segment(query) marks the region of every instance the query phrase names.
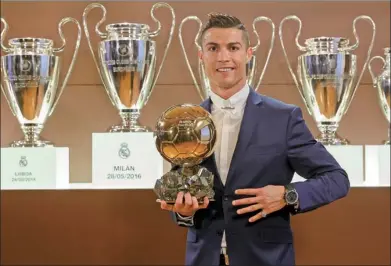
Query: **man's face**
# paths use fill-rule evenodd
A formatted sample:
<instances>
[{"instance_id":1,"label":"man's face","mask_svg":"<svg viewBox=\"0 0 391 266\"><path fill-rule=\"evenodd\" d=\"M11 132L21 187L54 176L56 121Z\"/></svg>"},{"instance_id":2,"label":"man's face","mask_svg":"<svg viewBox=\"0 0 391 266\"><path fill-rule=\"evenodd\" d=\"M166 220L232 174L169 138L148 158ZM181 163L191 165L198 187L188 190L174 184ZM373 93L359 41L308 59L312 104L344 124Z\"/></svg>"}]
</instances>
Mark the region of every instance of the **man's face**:
<instances>
[{"instance_id":1,"label":"man's face","mask_svg":"<svg viewBox=\"0 0 391 266\"><path fill-rule=\"evenodd\" d=\"M199 55L204 64L206 74L209 79L212 86L215 85L222 89L229 89L246 79L246 65L251 57L252 50L245 45L243 33L241 30L234 28L211 28L205 32L202 42L202 50Z\"/></svg>"}]
</instances>

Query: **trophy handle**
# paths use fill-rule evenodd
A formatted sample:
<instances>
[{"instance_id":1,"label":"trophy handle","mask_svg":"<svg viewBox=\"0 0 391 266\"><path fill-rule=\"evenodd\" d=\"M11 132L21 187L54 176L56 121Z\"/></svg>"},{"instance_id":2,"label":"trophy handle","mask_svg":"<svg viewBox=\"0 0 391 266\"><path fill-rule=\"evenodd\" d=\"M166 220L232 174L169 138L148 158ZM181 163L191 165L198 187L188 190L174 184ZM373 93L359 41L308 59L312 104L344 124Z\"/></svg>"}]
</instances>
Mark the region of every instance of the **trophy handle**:
<instances>
[{"instance_id":1,"label":"trophy handle","mask_svg":"<svg viewBox=\"0 0 391 266\"><path fill-rule=\"evenodd\" d=\"M263 78L264 74L270 58L273 49L275 37L275 26L273 22L270 18L263 16L259 16L254 19L253 24L253 31L257 38L257 44L251 48L254 54L256 52L259 47L260 43L259 35L255 27L256 23L260 21L265 21L269 23L272 29L272 32L271 41L265 64L262 70L258 81L256 85L255 90L257 91Z\"/></svg>"},{"instance_id":2,"label":"trophy handle","mask_svg":"<svg viewBox=\"0 0 391 266\"><path fill-rule=\"evenodd\" d=\"M13 115L16 116L16 114L9 100L8 99L6 92L3 86L2 81L0 85L1 87L1 89L4 95L4 97ZM3 68L1 64L0 68L1 72L3 72Z\"/></svg>"},{"instance_id":3,"label":"trophy handle","mask_svg":"<svg viewBox=\"0 0 391 266\"><path fill-rule=\"evenodd\" d=\"M363 15L355 18L353 22L353 31L356 41L356 43L342 50L352 50L356 49L359 45L359 38L356 31L356 22L361 19L363 19L369 21L372 26L372 31L373 29L372 35L372 39L368 49L367 56L361 72L354 89L349 101L346 106L344 114L347 112L353 99L357 89L359 85L365 70L366 70L368 62L369 62L372 50L374 43L376 32L376 26L373 20L368 16Z\"/></svg>"},{"instance_id":4,"label":"trophy handle","mask_svg":"<svg viewBox=\"0 0 391 266\"><path fill-rule=\"evenodd\" d=\"M1 32L1 39L0 43L1 47L4 51L8 53L9 52L11 51L11 48L6 47L3 43L3 42L8 31L9 27L5 19L1 18L1 21L4 25L4 27L2 31Z\"/></svg>"},{"instance_id":5,"label":"trophy handle","mask_svg":"<svg viewBox=\"0 0 391 266\"><path fill-rule=\"evenodd\" d=\"M372 58L368 63L368 69L372 79L374 87L377 87L377 77L375 76L371 66L372 61L376 59L380 59L383 63L383 67L385 66L386 62L383 57L379 56L376 56Z\"/></svg>"},{"instance_id":6,"label":"trophy handle","mask_svg":"<svg viewBox=\"0 0 391 266\"><path fill-rule=\"evenodd\" d=\"M296 45L300 51L306 51L306 48L300 45L298 41L301 31L302 27L302 23L300 19L296 16L295 15L291 15L284 18L281 22L279 26L279 33L280 41L284 55L286 62L288 65L289 70L302 98L303 98L304 102L306 105L309 112L310 112L310 109L305 99L301 84L298 83L296 76L293 71L288 57L284 46L283 39L282 27L284 22L288 20L294 20L298 22L299 24L299 29L296 35L295 39Z\"/></svg>"},{"instance_id":7,"label":"trophy handle","mask_svg":"<svg viewBox=\"0 0 391 266\"><path fill-rule=\"evenodd\" d=\"M198 42L199 36L201 32L202 25L202 21L196 16L189 16L185 18L184 18L180 24L179 29L179 33L178 38L179 36L180 43L185 59L187 66L189 70L195 86L201 98L203 99L204 97L201 89L194 74L194 72L189 61L183 41L182 32L182 30L183 24L189 20L193 20L197 21L199 25L199 29L194 40L195 45L196 45L198 50L201 51L201 47Z\"/></svg>"},{"instance_id":8,"label":"trophy handle","mask_svg":"<svg viewBox=\"0 0 391 266\"><path fill-rule=\"evenodd\" d=\"M107 33L104 33L99 30L100 25L106 20L106 16L107 12L104 6L98 3L90 3L85 9L82 16L83 18L83 25L84 31L91 54L99 76L101 80L107 94L113 106L116 106L114 101L104 81L103 76L99 67L99 63L97 59L93 48L91 43L90 36L88 28L87 17L90 11L95 8L99 8L102 9L103 13L102 17L95 27L95 32L99 37L103 39L107 38Z\"/></svg>"},{"instance_id":9,"label":"trophy handle","mask_svg":"<svg viewBox=\"0 0 391 266\"><path fill-rule=\"evenodd\" d=\"M78 34L73 55L72 60L65 77L63 81L59 91L56 95L53 105L49 113L49 117L52 114L61 96L68 81L74 65L78 52L80 46L81 36L81 27L79 23L76 19L69 17L68 17L61 20L58 26L58 32L60 36L62 43L62 45L58 48L54 48L53 51L56 52L62 52L64 49L66 45L66 41L63 34L62 27L64 25L69 22L74 22L77 26L78 30Z\"/></svg>"},{"instance_id":10,"label":"trophy handle","mask_svg":"<svg viewBox=\"0 0 391 266\"><path fill-rule=\"evenodd\" d=\"M168 40L166 44L160 65L152 83L151 88L151 92L152 92L154 88L160 74L162 68L164 64L166 56L172 40L173 34L175 27L175 19L176 21L175 13L173 9L169 4L162 2L158 2L153 5L151 9L150 14L152 18L157 24L158 25L156 30L150 33L150 37L155 37L159 35L161 28L161 24L159 20L155 17L154 12L156 8L164 7L168 8L171 12L172 17L172 21L170 30Z\"/></svg>"},{"instance_id":11,"label":"trophy handle","mask_svg":"<svg viewBox=\"0 0 391 266\"><path fill-rule=\"evenodd\" d=\"M1 21L4 25L4 27L2 31L1 30L1 35L0 40L1 48L7 53L11 51L11 49L6 47L3 43L3 41L5 38L6 34L8 31L9 27L5 19L1 18ZM12 106L10 101L9 101L5 90L3 86L2 81L0 81L0 83L1 89L4 94L4 97L6 101L10 108L13 115L16 116L16 114ZM1 63L0 66L1 73L3 73L3 66Z\"/></svg>"}]
</instances>

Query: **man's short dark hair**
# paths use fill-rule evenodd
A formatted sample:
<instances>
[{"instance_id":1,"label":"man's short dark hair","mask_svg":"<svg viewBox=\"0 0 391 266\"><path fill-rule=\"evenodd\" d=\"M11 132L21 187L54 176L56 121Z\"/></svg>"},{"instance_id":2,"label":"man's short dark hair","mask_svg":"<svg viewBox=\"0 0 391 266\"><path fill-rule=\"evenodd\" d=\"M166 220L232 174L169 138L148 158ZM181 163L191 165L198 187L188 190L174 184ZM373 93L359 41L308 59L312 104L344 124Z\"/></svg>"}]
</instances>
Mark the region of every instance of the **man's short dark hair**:
<instances>
[{"instance_id":1,"label":"man's short dark hair","mask_svg":"<svg viewBox=\"0 0 391 266\"><path fill-rule=\"evenodd\" d=\"M208 20L204 25L202 29L201 30L199 42L201 45L205 32L208 30L212 28L235 28L243 31L243 37L246 47L250 46L248 32L244 25L237 17L227 14L217 13L213 12L208 14L209 19Z\"/></svg>"}]
</instances>

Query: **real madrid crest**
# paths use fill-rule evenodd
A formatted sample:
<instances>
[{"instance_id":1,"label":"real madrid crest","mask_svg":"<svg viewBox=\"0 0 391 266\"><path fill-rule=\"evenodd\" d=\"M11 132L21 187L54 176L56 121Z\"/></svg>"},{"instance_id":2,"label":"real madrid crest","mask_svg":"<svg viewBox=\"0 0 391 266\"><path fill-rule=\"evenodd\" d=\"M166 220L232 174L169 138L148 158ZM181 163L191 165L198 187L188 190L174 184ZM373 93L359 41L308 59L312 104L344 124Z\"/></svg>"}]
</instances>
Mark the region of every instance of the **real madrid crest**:
<instances>
[{"instance_id":1,"label":"real madrid crest","mask_svg":"<svg viewBox=\"0 0 391 266\"><path fill-rule=\"evenodd\" d=\"M21 167L25 167L29 164L28 163L26 156L21 156L21 159L19 161L19 166Z\"/></svg>"},{"instance_id":2,"label":"real madrid crest","mask_svg":"<svg viewBox=\"0 0 391 266\"><path fill-rule=\"evenodd\" d=\"M120 158L125 159L127 159L130 155L130 149L128 148L128 144L126 143L122 143L118 153Z\"/></svg>"}]
</instances>

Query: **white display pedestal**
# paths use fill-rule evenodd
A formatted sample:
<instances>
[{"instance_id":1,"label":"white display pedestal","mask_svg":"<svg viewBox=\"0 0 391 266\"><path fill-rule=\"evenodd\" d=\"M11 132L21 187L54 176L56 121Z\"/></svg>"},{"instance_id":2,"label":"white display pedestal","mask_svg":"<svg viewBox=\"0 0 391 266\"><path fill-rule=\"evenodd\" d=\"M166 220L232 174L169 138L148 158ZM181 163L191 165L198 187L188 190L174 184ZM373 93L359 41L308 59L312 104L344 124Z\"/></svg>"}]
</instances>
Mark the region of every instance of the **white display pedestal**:
<instances>
[{"instance_id":1,"label":"white display pedestal","mask_svg":"<svg viewBox=\"0 0 391 266\"><path fill-rule=\"evenodd\" d=\"M348 145L344 146L324 146L330 152L345 171L347 172L349 179L351 187L364 186L364 147L360 145ZM295 172L292 182L297 182L306 180Z\"/></svg>"},{"instance_id":2,"label":"white display pedestal","mask_svg":"<svg viewBox=\"0 0 391 266\"><path fill-rule=\"evenodd\" d=\"M24 190L47 189L55 189L69 183L69 148L65 147L36 147L34 148L1 148L1 190Z\"/></svg>"},{"instance_id":3,"label":"white display pedestal","mask_svg":"<svg viewBox=\"0 0 391 266\"><path fill-rule=\"evenodd\" d=\"M390 145L365 145L365 185L369 187L372 186L390 186Z\"/></svg>"},{"instance_id":4,"label":"white display pedestal","mask_svg":"<svg viewBox=\"0 0 391 266\"><path fill-rule=\"evenodd\" d=\"M152 131L145 133L93 133L92 138L92 187L97 188L102 187L106 188L141 189L153 189L157 180L163 175L163 159L156 148Z\"/></svg>"}]
</instances>

